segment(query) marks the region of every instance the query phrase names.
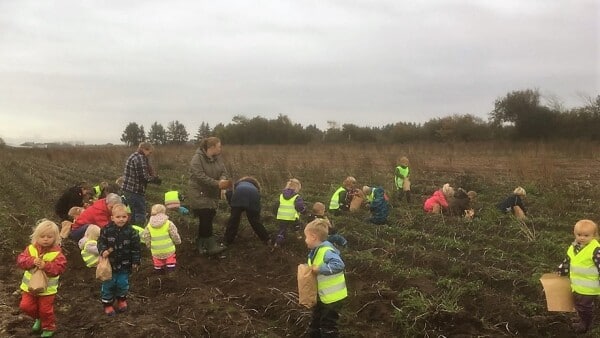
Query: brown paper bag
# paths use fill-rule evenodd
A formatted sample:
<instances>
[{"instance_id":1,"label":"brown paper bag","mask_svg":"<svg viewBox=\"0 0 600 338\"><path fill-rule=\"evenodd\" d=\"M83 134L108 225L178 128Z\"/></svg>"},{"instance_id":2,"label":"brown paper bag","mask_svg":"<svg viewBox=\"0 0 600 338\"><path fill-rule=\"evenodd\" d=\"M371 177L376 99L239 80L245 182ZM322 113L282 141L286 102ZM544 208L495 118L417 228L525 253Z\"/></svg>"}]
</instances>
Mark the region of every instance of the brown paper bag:
<instances>
[{"instance_id":1,"label":"brown paper bag","mask_svg":"<svg viewBox=\"0 0 600 338\"><path fill-rule=\"evenodd\" d=\"M405 178L403 181L402 190L405 191L410 191L411 186L411 182L410 182L409 178Z\"/></svg>"},{"instance_id":2,"label":"brown paper bag","mask_svg":"<svg viewBox=\"0 0 600 338\"><path fill-rule=\"evenodd\" d=\"M540 280L542 284L546 297L548 311L565 312L575 312L574 306L573 295L572 295L570 279L565 276L560 276L553 273L546 273L541 276Z\"/></svg>"},{"instance_id":3,"label":"brown paper bag","mask_svg":"<svg viewBox=\"0 0 600 338\"><path fill-rule=\"evenodd\" d=\"M43 270L36 268L32 273L32 275L29 282L29 292L37 294L42 292L45 291L48 286L48 278L46 274Z\"/></svg>"},{"instance_id":4,"label":"brown paper bag","mask_svg":"<svg viewBox=\"0 0 600 338\"><path fill-rule=\"evenodd\" d=\"M60 237L63 239L64 239L68 238L71 230L72 222L66 220L61 223Z\"/></svg>"},{"instance_id":5,"label":"brown paper bag","mask_svg":"<svg viewBox=\"0 0 600 338\"><path fill-rule=\"evenodd\" d=\"M96 269L96 278L100 280L101 281L106 281L111 279L112 277L112 268L110 262L108 258L99 257L99 261L97 266Z\"/></svg>"},{"instance_id":6,"label":"brown paper bag","mask_svg":"<svg viewBox=\"0 0 600 338\"><path fill-rule=\"evenodd\" d=\"M310 308L316 305L317 301L317 281L316 276L312 274L311 269L307 264L299 264L298 267L298 275L297 273L298 286L299 304L304 306Z\"/></svg>"},{"instance_id":7,"label":"brown paper bag","mask_svg":"<svg viewBox=\"0 0 600 338\"><path fill-rule=\"evenodd\" d=\"M351 211L355 211L360 209L364 201L364 199L362 196L358 195L354 195L352 200L351 201L349 209Z\"/></svg>"}]
</instances>

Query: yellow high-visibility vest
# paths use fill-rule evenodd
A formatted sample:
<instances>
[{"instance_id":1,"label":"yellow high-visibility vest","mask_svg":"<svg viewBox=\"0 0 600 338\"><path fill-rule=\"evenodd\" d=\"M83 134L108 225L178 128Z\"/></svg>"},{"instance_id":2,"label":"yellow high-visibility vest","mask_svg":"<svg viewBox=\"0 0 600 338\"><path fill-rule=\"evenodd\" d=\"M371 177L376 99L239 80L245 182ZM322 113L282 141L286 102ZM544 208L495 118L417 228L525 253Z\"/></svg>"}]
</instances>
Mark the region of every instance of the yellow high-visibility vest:
<instances>
[{"instance_id":1,"label":"yellow high-visibility vest","mask_svg":"<svg viewBox=\"0 0 600 338\"><path fill-rule=\"evenodd\" d=\"M55 294L57 293L59 281L59 275L54 277L48 277L48 286L43 292L36 294L40 296ZM29 292L29 282L32 276L32 272L30 270L26 270L23 275L21 284L20 285L20 289L24 291ZM58 256L59 252L54 251L43 254L41 257L45 262L50 262L54 260ZM38 252L34 245L30 244L28 247L29 253L32 257L39 257Z\"/></svg>"},{"instance_id":2,"label":"yellow high-visibility vest","mask_svg":"<svg viewBox=\"0 0 600 338\"><path fill-rule=\"evenodd\" d=\"M398 176L395 177L395 181L396 187L397 189L402 190L404 181L405 180L403 179L408 177L409 173L409 167L402 168L402 166L395 167L404 178Z\"/></svg>"},{"instance_id":3,"label":"yellow high-visibility vest","mask_svg":"<svg viewBox=\"0 0 600 338\"><path fill-rule=\"evenodd\" d=\"M85 249L88 244L94 244L98 245L96 240L88 240L84 243L82 251L81 252L81 256L83 260L87 267L93 267L97 266L99 260L99 256L89 252Z\"/></svg>"},{"instance_id":4,"label":"yellow high-visibility vest","mask_svg":"<svg viewBox=\"0 0 600 338\"><path fill-rule=\"evenodd\" d=\"M322 303L329 304L344 299L348 296L346 285L344 271L330 275L325 275L321 274L317 275L317 289L319 297ZM319 266L324 264L324 257L326 252L334 250L332 247L326 246L318 248L313 260L308 259L308 266L316 265Z\"/></svg>"},{"instance_id":5,"label":"yellow high-visibility vest","mask_svg":"<svg viewBox=\"0 0 600 338\"><path fill-rule=\"evenodd\" d=\"M175 246L169 234L169 223L168 219L164 224L157 228L150 225L147 226L151 237L151 242L150 246L151 252L153 256L160 255L170 254L175 253Z\"/></svg>"},{"instance_id":6,"label":"yellow high-visibility vest","mask_svg":"<svg viewBox=\"0 0 600 338\"><path fill-rule=\"evenodd\" d=\"M600 247L600 243L595 239L582 248L576 255L572 244L567 251L567 254L570 259L570 278L572 291L584 295L600 295L600 289L599 272L593 261L593 253L596 248Z\"/></svg>"},{"instance_id":7,"label":"yellow high-visibility vest","mask_svg":"<svg viewBox=\"0 0 600 338\"><path fill-rule=\"evenodd\" d=\"M291 198L287 200L284 197L281 193L279 198L280 202L279 207L277 213L276 219L280 220L284 220L293 221L299 218L299 215L295 208L295 201L298 197L298 193Z\"/></svg>"},{"instance_id":8,"label":"yellow high-visibility vest","mask_svg":"<svg viewBox=\"0 0 600 338\"><path fill-rule=\"evenodd\" d=\"M340 194L341 192L347 190L343 187L339 187L334 193L330 201L329 209L331 210L335 210L339 209L340 205Z\"/></svg>"}]
</instances>

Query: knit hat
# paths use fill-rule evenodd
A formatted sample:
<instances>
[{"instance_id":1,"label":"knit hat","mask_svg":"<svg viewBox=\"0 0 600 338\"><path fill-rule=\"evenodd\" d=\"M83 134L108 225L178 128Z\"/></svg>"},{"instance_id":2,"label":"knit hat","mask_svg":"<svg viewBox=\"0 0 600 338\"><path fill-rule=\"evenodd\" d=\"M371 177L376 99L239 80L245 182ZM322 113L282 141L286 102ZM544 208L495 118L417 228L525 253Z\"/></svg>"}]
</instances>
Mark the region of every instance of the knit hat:
<instances>
[{"instance_id":1,"label":"knit hat","mask_svg":"<svg viewBox=\"0 0 600 338\"><path fill-rule=\"evenodd\" d=\"M399 159L399 164L402 166L409 166L409 161L407 157L403 156Z\"/></svg>"},{"instance_id":2,"label":"knit hat","mask_svg":"<svg viewBox=\"0 0 600 338\"><path fill-rule=\"evenodd\" d=\"M513 191L513 194L520 196L526 196L526 192L525 189L519 186Z\"/></svg>"}]
</instances>

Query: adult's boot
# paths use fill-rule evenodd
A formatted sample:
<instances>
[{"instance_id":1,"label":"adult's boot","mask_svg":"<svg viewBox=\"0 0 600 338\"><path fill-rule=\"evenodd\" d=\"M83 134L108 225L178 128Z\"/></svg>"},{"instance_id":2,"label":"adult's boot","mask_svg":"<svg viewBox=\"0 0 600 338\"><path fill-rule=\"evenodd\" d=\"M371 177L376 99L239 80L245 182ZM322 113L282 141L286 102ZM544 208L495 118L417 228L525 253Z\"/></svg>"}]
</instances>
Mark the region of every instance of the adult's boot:
<instances>
[{"instance_id":1,"label":"adult's boot","mask_svg":"<svg viewBox=\"0 0 600 338\"><path fill-rule=\"evenodd\" d=\"M198 237L196 245L197 245L198 254L201 255L206 255L208 251L207 250L207 242L208 238L202 237Z\"/></svg>"},{"instance_id":2,"label":"adult's boot","mask_svg":"<svg viewBox=\"0 0 600 338\"><path fill-rule=\"evenodd\" d=\"M206 245L207 253L209 256L216 255L224 251L227 248L223 245L217 243L215 238L216 237L213 236L206 238Z\"/></svg>"}]
</instances>

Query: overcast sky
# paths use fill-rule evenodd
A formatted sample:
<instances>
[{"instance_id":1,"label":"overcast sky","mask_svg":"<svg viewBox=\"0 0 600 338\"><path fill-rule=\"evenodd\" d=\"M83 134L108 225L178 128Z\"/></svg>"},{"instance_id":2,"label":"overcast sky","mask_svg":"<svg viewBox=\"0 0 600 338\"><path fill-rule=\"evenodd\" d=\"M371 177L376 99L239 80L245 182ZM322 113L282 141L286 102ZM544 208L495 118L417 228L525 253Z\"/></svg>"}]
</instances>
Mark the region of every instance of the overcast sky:
<instances>
[{"instance_id":1,"label":"overcast sky","mask_svg":"<svg viewBox=\"0 0 600 338\"><path fill-rule=\"evenodd\" d=\"M201 122L228 124L235 115L274 117L285 114L294 122L326 129L328 120L365 126L380 126L401 121L418 122L454 114L472 114L487 119L495 100L514 90L538 88L544 96L558 98L567 108L585 105L585 98L600 95L600 2L596 0L440 0L418 1L376 0L154 1L18 1L0 0L0 137L10 143L29 141L82 141L86 143L117 143L128 122L137 122L147 129L155 120L164 126L178 119L193 137Z\"/></svg>"}]
</instances>

